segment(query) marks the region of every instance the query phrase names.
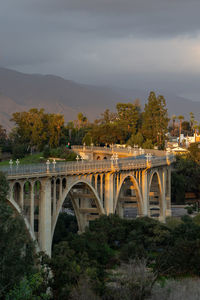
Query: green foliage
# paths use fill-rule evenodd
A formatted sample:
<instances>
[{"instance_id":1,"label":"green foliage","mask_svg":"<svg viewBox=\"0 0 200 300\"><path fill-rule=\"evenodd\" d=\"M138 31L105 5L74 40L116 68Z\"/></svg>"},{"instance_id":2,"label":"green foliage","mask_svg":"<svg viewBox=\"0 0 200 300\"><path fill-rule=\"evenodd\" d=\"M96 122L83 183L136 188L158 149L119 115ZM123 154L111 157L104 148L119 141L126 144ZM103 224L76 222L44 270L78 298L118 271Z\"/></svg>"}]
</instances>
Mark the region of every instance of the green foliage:
<instances>
[{"instance_id":1,"label":"green foliage","mask_svg":"<svg viewBox=\"0 0 200 300\"><path fill-rule=\"evenodd\" d=\"M34 256L34 248L26 229L24 222L21 216L15 214L11 207L6 203L6 197L8 190L8 184L3 174L0 174L0 299L4 299L6 293L23 279L27 275L31 274L34 270L34 265L35 261Z\"/></svg>"},{"instance_id":2,"label":"green foliage","mask_svg":"<svg viewBox=\"0 0 200 300\"><path fill-rule=\"evenodd\" d=\"M144 139L142 133L140 132L139 131L136 135L132 134L130 138L127 142L127 144L133 147L134 145L138 145L140 148L143 144ZM148 149L150 149L149 147Z\"/></svg>"},{"instance_id":3,"label":"green foliage","mask_svg":"<svg viewBox=\"0 0 200 300\"><path fill-rule=\"evenodd\" d=\"M191 158L198 163L200 163L200 144L198 143L191 143L188 149L190 153Z\"/></svg>"},{"instance_id":4,"label":"green foliage","mask_svg":"<svg viewBox=\"0 0 200 300\"><path fill-rule=\"evenodd\" d=\"M199 218L195 217L194 219L186 216L180 220L173 218L168 218L165 225L155 220L146 217L131 220L121 219L115 215L109 216L103 216L92 222L84 234L78 235L64 231L65 238L60 237L58 241L62 239L66 239L66 241L61 242L54 246L53 257L50 264L54 275L53 287L55 299L68 299L69 295L73 295L77 298L77 293L70 293L78 286L79 291L78 294L81 298L84 293L78 282L84 278L88 278L89 282L89 286L88 294L93 294L93 290L104 299L115 299L123 293L127 295L132 295L129 299L134 299L133 297L137 292L146 290L147 294L151 291L149 289L155 278L151 281L147 275L149 268L153 269L155 276L170 276L178 277L188 275L200 275L200 233ZM130 259L144 261L146 262L146 266L138 278L135 266L133 272L129 272L130 263ZM121 277L117 275L120 265L126 262L126 270ZM117 276L114 280L112 274ZM130 276L127 281L125 276ZM111 269L115 269L115 271L111 273ZM141 291L139 286L143 287ZM122 295L121 299L125 299Z\"/></svg>"},{"instance_id":5,"label":"green foliage","mask_svg":"<svg viewBox=\"0 0 200 300\"><path fill-rule=\"evenodd\" d=\"M135 134L137 130L138 126L139 119L140 107L137 105L130 103L119 103L116 105L117 113L117 122L119 126L120 127L127 131L131 134Z\"/></svg>"},{"instance_id":6,"label":"green foliage","mask_svg":"<svg viewBox=\"0 0 200 300\"><path fill-rule=\"evenodd\" d=\"M20 281L18 285L15 285L15 286L6 296L5 300L46 300L51 299L51 295L46 293L46 288L45 291L43 286L47 285L44 282L44 274L40 273L36 273L32 275L31 275L27 278L26 276Z\"/></svg>"},{"instance_id":7,"label":"green foliage","mask_svg":"<svg viewBox=\"0 0 200 300\"><path fill-rule=\"evenodd\" d=\"M38 149L43 149L44 145L49 144L51 148L59 145L62 133L62 129L64 125L64 117L59 114L48 114L44 112L44 109L39 109L33 108L26 112L18 112L14 113L11 120L17 125L12 133L12 139L21 143L21 144L25 144L30 146L34 146Z\"/></svg>"},{"instance_id":8,"label":"green foliage","mask_svg":"<svg viewBox=\"0 0 200 300\"><path fill-rule=\"evenodd\" d=\"M65 146L61 146L61 147L51 149L50 152L50 156L56 158L60 158L64 159L68 161L75 161L76 157L76 153L75 153L71 150L66 148Z\"/></svg>"},{"instance_id":9,"label":"green foliage","mask_svg":"<svg viewBox=\"0 0 200 300\"><path fill-rule=\"evenodd\" d=\"M176 203L184 203L185 201L185 194L186 192L195 193L197 196L200 191L200 165L192 158L193 157L189 155L185 157L183 156L177 156L176 159L176 163L175 165L174 172L172 172L172 201Z\"/></svg>"},{"instance_id":10,"label":"green foliage","mask_svg":"<svg viewBox=\"0 0 200 300\"><path fill-rule=\"evenodd\" d=\"M67 213L60 213L59 216L56 226L54 234L53 244L57 244L62 241L68 237L68 233L70 236L71 232L73 234L77 233L78 229L77 221L75 216L68 215Z\"/></svg>"},{"instance_id":11,"label":"green foliage","mask_svg":"<svg viewBox=\"0 0 200 300\"><path fill-rule=\"evenodd\" d=\"M5 201L8 193L9 187L9 185L7 180L5 176L1 171L0 174L0 204L1 202L4 203Z\"/></svg>"},{"instance_id":12,"label":"green foliage","mask_svg":"<svg viewBox=\"0 0 200 300\"><path fill-rule=\"evenodd\" d=\"M50 149L48 145L47 144L44 148L43 153L44 158L49 158L50 156Z\"/></svg>"},{"instance_id":13,"label":"green foliage","mask_svg":"<svg viewBox=\"0 0 200 300\"><path fill-rule=\"evenodd\" d=\"M152 140L148 139L143 143L143 146L142 144L143 149L153 149L153 144Z\"/></svg>"},{"instance_id":14,"label":"green foliage","mask_svg":"<svg viewBox=\"0 0 200 300\"><path fill-rule=\"evenodd\" d=\"M167 111L166 104L164 97L160 94L157 98L154 92L150 92L149 99L148 97L148 102L145 106L143 117L142 131L143 135L146 139L152 140L153 144L155 144L161 149L163 149L166 137L167 129L169 120Z\"/></svg>"},{"instance_id":15,"label":"green foliage","mask_svg":"<svg viewBox=\"0 0 200 300\"><path fill-rule=\"evenodd\" d=\"M86 146L90 146L92 142L92 139L91 132L87 132L83 138L82 140L82 144L86 143L85 144Z\"/></svg>"},{"instance_id":16,"label":"green foliage","mask_svg":"<svg viewBox=\"0 0 200 300\"><path fill-rule=\"evenodd\" d=\"M17 145L13 146L12 153L13 153L12 157L15 161L15 159L19 159L25 157L25 156L27 153L27 147L25 145L21 144L15 144Z\"/></svg>"},{"instance_id":17,"label":"green foliage","mask_svg":"<svg viewBox=\"0 0 200 300\"><path fill-rule=\"evenodd\" d=\"M53 279L52 286L54 295L54 299L61 299L65 300L69 299L69 295L74 285L76 285L78 281L81 271L80 267L77 263L76 260L76 256L74 250L69 248L68 242L64 241L54 247L54 253L52 258L50 261L50 266L52 270L54 277L54 281Z\"/></svg>"}]
</instances>

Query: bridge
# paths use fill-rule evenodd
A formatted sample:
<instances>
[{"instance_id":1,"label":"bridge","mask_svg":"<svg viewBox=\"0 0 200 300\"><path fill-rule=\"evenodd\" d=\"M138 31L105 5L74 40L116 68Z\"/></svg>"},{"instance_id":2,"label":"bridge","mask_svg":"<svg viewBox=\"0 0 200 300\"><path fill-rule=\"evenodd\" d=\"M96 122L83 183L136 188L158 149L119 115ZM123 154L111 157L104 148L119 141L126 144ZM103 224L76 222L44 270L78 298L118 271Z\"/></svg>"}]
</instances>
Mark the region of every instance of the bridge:
<instances>
[{"instance_id":1,"label":"bridge","mask_svg":"<svg viewBox=\"0 0 200 300\"><path fill-rule=\"evenodd\" d=\"M166 217L171 215L171 165L175 160L173 155L169 155L167 152L161 151L149 150L146 152L141 149L120 149L95 147L75 146L72 148L77 154L81 155L81 159L76 162L67 162L47 163L31 165L10 165L10 167L1 167L0 170L6 174L10 188L8 200L18 213L22 214L24 220L32 239L36 241L38 249L44 251L51 256L52 241L60 211L74 212L78 224L79 232L83 232L90 221L94 220L101 215L117 214L121 217L124 217L124 211L128 208L134 208L136 216L148 216L164 222Z\"/></svg>"}]
</instances>

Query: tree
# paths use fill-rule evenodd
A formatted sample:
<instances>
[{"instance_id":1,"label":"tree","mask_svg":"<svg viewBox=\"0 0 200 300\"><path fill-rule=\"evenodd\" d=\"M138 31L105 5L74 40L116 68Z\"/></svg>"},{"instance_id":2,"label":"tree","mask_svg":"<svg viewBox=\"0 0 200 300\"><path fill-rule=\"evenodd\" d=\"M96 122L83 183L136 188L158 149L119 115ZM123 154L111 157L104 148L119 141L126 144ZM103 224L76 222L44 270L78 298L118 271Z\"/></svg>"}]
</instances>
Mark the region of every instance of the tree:
<instances>
[{"instance_id":1,"label":"tree","mask_svg":"<svg viewBox=\"0 0 200 300\"><path fill-rule=\"evenodd\" d=\"M172 121L172 125L173 133L173 137L175 134L175 122L177 117L175 116L177 115L174 115L171 117Z\"/></svg>"},{"instance_id":2,"label":"tree","mask_svg":"<svg viewBox=\"0 0 200 300\"><path fill-rule=\"evenodd\" d=\"M145 106L143 116L142 133L146 140L148 139L152 141L153 144L158 146L158 147L163 149L165 143L168 124L169 121L168 114L164 97L160 94L157 98L154 92L150 92L149 99L148 97L148 102Z\"/></svg>"},{"instance_id":3,"label":"tree","mask_svg":"<svg viewBox=\"0 0 200 300\"><path fill-rule=\"evenodd\" d=\"M116 105L117 113L117 122L119 125L121 127L127 132L130 137L131 134L135 134L137 131L139 118L140 108L139 106L131 103L119 103Z\"/></svg>"},{"instance_id":4,"label":"tree","mask_svg":"<svg viewBox=\"0 0 200 300\"><path fill-rule=\"evenodd\" d=\"M192 112L190 112L190 125L192 130L193 130L194 120L195 120L194 115L194 113Z\"/></svg>"},{"instance_id":5,"label":"tree","mask_svg":"<svg viewBox=\"0 0 200 300\"><path fill-rule=\"evenodd\" d=\"M18 112L14 113L11 120L15 122L16 126L13 132L13 138L15 142L20 144L24 144L30 147L30 148L35 147L40 150L44 147L44 145L48 144L52 147L56 147L59 145L61 136L62 129L64 125L64 119L63 115L57 114L48 114L44 112L44 109L39 109L33 108L26 112Z\"/></svg>"},{"instance_id":6,"label":"tree","mask_svg":"<svg viewBox=\"0 0 200 300\"><path fill-rule=\"evenodd\" d=\"M138 145L140 147L142 146L144 139L141 132L138 132L136 135L132 134L130 139L128 140L127 144L131 146Z\"/></svg>"},{"instance_id":7,"label":"tree","mask_svg":"<svg viewBox=\"0 0 200 300\"><path fill-rule=\"evenodd\" d=\"M6 203L6 199L8 191L8 184L6 179L4 175L0 172L0 299L5 299L5 296L8 292L11 289L21 281L24 276L28 276L34 272L35 264L34 247L27 232L24 222L21 216L17 215L10 206Z\"/></svg>"},{"instance_id":8,"label":"tree","mask_svg":"<svg viewBox=\"0 0 200 300\"><path fill-rule=\"evenodd\" d=\"M194 135L195 133L195 144L196 142L196 134L197 130L199 127L199 125L197 121L194 121L194 123L193 127L195 131Z\"/></svg>"},{"instance_id":9,"label":"tree","mask_svg":"<svg viewBox=\"0 0 200 300\"><path fill-rule=\"evenodd\" d=\"M77 126L79 130L81 127L85 127L85 124L86 126L88 119L87 121L87 117L83 115L84 114L80 112L79 114L78 112L77 118L78 120L74 122L77 123Z\"/></svg>"},{"instance_id":10,"label":"tree","mask_svg":"<svg viewBox=\"0 0 200 300\"><path fill-rule=\"evenodd\" d=\"M184 116L180 115L178 116L179 122L179 146L180 144L180 140L182 129L182 121L184 118Z\"/></svg>"}]
</instances>

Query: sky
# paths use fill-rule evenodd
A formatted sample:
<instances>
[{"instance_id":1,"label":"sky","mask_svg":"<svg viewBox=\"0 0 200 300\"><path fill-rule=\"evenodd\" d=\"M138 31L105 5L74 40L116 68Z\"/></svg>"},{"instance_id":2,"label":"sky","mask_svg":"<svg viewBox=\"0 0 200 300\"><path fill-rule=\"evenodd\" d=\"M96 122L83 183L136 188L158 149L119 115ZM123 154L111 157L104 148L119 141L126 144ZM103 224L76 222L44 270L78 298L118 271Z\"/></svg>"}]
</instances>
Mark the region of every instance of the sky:
<instances>
[{"instance_id":1,"label":"sky","mask_svg":"<svg viewBox=\"0 0 200 300\"><path fill-rule=\"evenodd\" d=\"M0 7L0 66L28 73L54 74L77 82L95 85L112 86L121 88L155 90L171 92L195 101L200 101L200 0L194 0L51 0L1 0Z\"/></svg>"}]
</instances>

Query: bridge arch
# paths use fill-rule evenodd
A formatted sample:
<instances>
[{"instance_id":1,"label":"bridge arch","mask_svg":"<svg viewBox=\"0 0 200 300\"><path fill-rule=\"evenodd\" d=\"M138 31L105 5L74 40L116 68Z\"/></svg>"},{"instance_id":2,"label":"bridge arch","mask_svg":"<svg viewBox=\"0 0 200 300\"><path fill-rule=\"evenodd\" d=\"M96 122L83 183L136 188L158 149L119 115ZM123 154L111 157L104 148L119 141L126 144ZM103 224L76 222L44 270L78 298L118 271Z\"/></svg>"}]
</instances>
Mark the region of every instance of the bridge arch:
<instances>
[{"instance_id":1,"label":"bridge arch","mask_svg":"<svg viewBox=\"0 0 200 300\"><path fill-rule=\"evenodd\" d=\"M9 197L8 199L7 197L7 200L10 206L13 208L14 212L22 216L27 230L32 240L35 242L36 250L38 253L40 250L39 245L34 232L31 227L30 223L27 218L23 213L21 208L17 202L15 201L13 197Z\"/></svg>"},{"instance_id":2,"label":"bridge arch","mask_svg":"<svg viewBox=\"0 0 200 300\"><path fill-rule=\"evenodd\" d=\"M82 233L87 225L87 223L84 219L84 214L85 214L84 210L87 211L87 210L92 212L93 211L91 207L84 207L86 208L81 207L80 203L79 203L73 199L73 195L70 194L71 191L79 185L83 184L86 187L90 190L94 197L94 201L97 209L96 210L99 216L100 215L105 214L105 212L100 199L97 192L91 183L90 183L86 180L82 179L78 179L69 185L63 192L62 197L59 201L57 210L55 218L53 221L52 230L52 240L53 242L53 237L59 214L65 201L68 196L71 198L71 202L75 213L80 233L81 231Z\"/></svg>"},{"instance_id":3,"label":"bridge arch","mask_svg":"<svg viewBox=\"0 0 200 300\"><path fill-rule=\"evenodd\" d=\"M161 177L158 171L159 170L152 170L150 174L150 177L148 185L148 198L149 216L152 217L160 217L162 214L163 209L162 196L163 192L162 183Z\"/></svg>"},{"instance_id":4,"label":"bridge arch","mask_svg":"<svg viewBox=\"0 0 200 300\"><path fill-rule=\"evenodd\" d=\"M136 179L133 175L129 175L126 174L121 178L120 183L116 194L114 208L115 213L117 211L120 216L123 217L123 207L126 201L124 201L124 204L120 203L120 194L122 191L123 184L126 184L126 181L129 180L132 184L131 188L135 191L135 193L134 195L130 194L129 197L129 206L136 207L139 214L140 215L144 214L143 213L143 200L139 185Z\"/></svg>"}]
</instances>

